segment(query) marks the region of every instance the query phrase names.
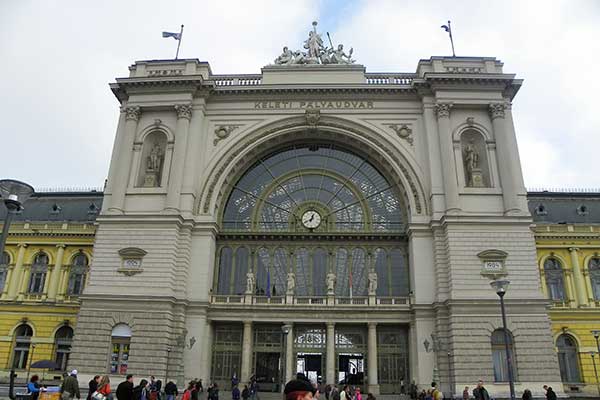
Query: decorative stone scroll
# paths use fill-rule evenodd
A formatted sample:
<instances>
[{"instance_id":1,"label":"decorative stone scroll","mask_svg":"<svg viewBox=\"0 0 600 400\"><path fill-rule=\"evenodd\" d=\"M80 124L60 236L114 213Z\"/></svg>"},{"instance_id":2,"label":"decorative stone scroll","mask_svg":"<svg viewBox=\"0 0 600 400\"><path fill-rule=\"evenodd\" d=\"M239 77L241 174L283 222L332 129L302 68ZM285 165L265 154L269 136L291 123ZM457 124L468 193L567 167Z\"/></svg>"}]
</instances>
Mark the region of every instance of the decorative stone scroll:
<instances>
[{"instance_id":1,"label":"decorative stone scroll","mask_svg":"<svg viewBox=\"0 0 600 400\"><path fill-rule=\"evenodd\" d=\"M411 129L409 125L405 124L392 124L388 126L397 133L397 135L401 138L405 140L411 145L413 145L412 129Z\"/></svg>"},{"instance_id":2,"label":"decorative stone scroll","mask_svg":"<svg viewBox=\"0 0 600 400\"><path fill-rule=\"evenodd\" d=\"M335 47L328 32L327 34L330 46L325 45L321 34L316 31L317 21L312 22L313 30L309 31L309 36L304 42L303 48L307 51L298 50L294 51L290 50L287 46L283 47L282 53L274 60L274 64L283 66L303 64L352 64L356 61L352 59L353 49L351 48L347 55L344 50L344 46L341 44Z\"/></svg>"},{"instance_id":3,"label":"decorative stone scroll","mask_svg":"<svg viewBox=\"0 0 600 400\"><path fill-rule=\"evenodd\" d=\"M142 259L148 253L144 250L139 248L130 247L124 248L118 251L121 258L121 266L116 271L127 276L131 276L143 272L142 265Z\"/></svg>"},{"instance_id":4,"label":"decorative stone scroll","mask_svg":"<svg viewBox=\"0 0 600 400\"><path fill-rule=\"evenodd\" d=\"M217 145L219 141L226 139L233 131L239 127L238 125L221 125L217 126L214 132L215 136L215 138L213 142L214 147L215 146Z\"/></svg>"}]
</instances>

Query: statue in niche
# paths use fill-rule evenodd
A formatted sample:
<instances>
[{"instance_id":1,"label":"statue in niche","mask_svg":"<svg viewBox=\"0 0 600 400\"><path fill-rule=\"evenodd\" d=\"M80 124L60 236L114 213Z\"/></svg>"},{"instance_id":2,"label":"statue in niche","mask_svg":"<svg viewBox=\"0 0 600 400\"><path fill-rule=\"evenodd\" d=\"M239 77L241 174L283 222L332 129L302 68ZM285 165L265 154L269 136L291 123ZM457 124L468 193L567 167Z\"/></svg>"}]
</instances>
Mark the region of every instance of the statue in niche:
<instances>
[{"instance_id":1,"label":"statue in niche","mask_svg":"<svg viewBox=\"0 0 600 400\"><path fill-rule=\"evenodd\" d=\"M334 295L335 291L336 275L335 273L331 272L329 272L326 277L327 289L327 294L330 295Z\"/></svg>"},{"instance_id":2,"label":"statue in niche","mask_svg":"<svg viewBox=\"0 0 600 400\"><path fill-rule=\"evenodd\" d=\"M463 160L465 165L467 178L467 187L484 187L483 174L481 168L479 168L480 156L477 151L474 144L474 140L472 138L463 148Z\"/></svg>"},{"instance_id":3,"label":"statue in niche","mask_svg":"<svg viewBox=\"0 0 600 400\"><path fill-rule=\"evenodd\" d=\"M287 283L286 294L292 296L290 295L294 295L295 289L295 275L293 272L289 272L287 275Z\"/></svg>"},{"instance_id":4,"label":"statue in niche","mask_svg":"<svg viewBox=\"0 0 600 400\"><path fill-rule=\"evenodd\" d=\"M246 289L245 294L249 295L253 294L255 285L255 277L253 273L254 272L249 271L246 275Z\"/></svg>"},{"instance_id":5,"label":"statue in niche","mask_svg":"<svg viewBox=\"0 0 600 400\"><path fill-rule=\"evenodd\" d=\"M368 284L369 282L368 290L368 294L371 295L376 295L376 293L378 286L378 278L377 273L373 270L371 270L368 275Z\"/></svg>"},{"instance_id":6,"label":"statue in niche","mask_svg":"<svg viewBox=\"0 0 600 400\"><path fill-rule=\"evenodd\" d=\"M155 142L146 160L146 172L144 182L144 187L155 187L159 186L159 175L161 170L162 164L164 157L164 153L159 143Z\"/></svg>"}]
</instances>

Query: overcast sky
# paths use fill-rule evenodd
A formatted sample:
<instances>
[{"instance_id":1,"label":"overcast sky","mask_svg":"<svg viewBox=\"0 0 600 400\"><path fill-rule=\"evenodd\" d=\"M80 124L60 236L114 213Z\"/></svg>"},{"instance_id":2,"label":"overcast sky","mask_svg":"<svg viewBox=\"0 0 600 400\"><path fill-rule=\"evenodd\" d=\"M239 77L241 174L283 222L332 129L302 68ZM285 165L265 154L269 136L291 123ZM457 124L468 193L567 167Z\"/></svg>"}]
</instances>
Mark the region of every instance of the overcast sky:
<instances>
[{"instance_id":1,"label":"overcast sky","mask_svg":"<svg viewBox=\"0 0 600 400\"><path fill-rule=\"evenodd\" d=\"M513 111L526 185L530 187L573 188L600 188L599 160L600 156L600 80L597 76L600 65L600 0L547 1L402 1L398 0L340 1L206 1L104 0L100 1L0 0L0 138L0 176L24 180L37 187L84 187L101 186L107 174L118 115L118 103L109 90L108 83L128 74L128 67L136 60L173 58L177 41L161 38L161 31L178 31L181 24L186 24L180 56L209 61L214 73L258 73L279 54L283 44L299 48L313 20L319 21L319 32L330 32L335 41L354 48L354 57L371 72L415 72L418 59L450 54L448 37L439 26L451 18L457 56L492 56L504 61L504 72L515 73L526 81L514 101Z\"/></svg>"}]
</instances>

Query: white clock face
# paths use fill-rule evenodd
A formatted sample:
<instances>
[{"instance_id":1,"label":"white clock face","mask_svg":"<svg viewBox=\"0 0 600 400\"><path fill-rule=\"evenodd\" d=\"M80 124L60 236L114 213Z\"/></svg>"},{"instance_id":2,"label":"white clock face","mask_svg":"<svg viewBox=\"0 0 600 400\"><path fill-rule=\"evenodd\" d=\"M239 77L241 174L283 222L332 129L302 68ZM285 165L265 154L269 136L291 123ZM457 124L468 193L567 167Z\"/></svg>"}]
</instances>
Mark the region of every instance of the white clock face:
<instances>
[{"instance_id":1,"label":"white clock face","mask_svg":"<svg viewBox=\"0 0 600 400\"><path fill-rule=\"evenodd\" d=\"M309 229L313 229L317 228L320 224L321 222L321 218L320 214L316 211L312 210L309 210L304 213L301 218L303 226Z\"/></svg>"}]
</instances>

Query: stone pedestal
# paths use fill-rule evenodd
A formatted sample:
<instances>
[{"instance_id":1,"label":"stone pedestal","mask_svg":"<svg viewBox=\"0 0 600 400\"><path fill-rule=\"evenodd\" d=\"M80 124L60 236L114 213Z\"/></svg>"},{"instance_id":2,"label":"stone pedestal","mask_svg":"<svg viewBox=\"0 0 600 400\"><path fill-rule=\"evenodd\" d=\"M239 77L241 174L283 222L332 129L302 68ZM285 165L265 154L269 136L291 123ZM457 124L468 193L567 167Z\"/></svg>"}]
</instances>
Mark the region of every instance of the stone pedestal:
<instances>
[{"instance_id":1,"label":"stone pedestal","mask_svg":"<svg viewBox=\"0 0 600 400\"><path fill-rule=\"evenodd\" d=\"M146 187L157 187L158 185L158 178L157 173L153 172L147 172L145 176L143 186Z\"/></svg>"},{"instance_id":2,"label":"stone pedestal","mask_svg":"<svg viewBox=\"0 0 600 400\"><path fill-rule=\"evenodd\" d=\"M483 178L483 174L482 170L478 168L474 168L471 172L470 181L470 186L479 188L481 187L485 187L484 181Z\"/></svg>"}]
</instances>

